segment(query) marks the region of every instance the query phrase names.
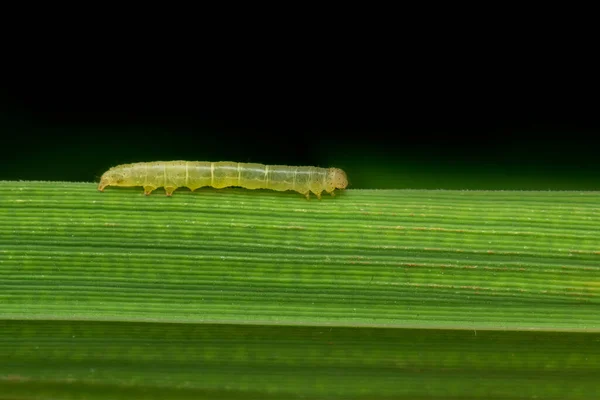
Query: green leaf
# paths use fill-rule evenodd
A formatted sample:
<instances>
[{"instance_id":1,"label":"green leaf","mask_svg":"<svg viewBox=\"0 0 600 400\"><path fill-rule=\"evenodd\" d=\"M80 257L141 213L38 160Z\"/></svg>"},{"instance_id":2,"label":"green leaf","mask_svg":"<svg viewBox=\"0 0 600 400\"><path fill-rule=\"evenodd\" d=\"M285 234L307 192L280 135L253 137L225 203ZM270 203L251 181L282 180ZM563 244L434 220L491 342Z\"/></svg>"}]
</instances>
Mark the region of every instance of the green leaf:
<instances>
[{"instance_id":1,"label":"green leaf","mask_svg":"<svg viewBox=\"0 0 600 400\"><path fill-rule=\"evenodd\" d=\"M415 190L348 190L333 198L306 200L296 193L238 189L178 191L170 198L158 193L145 197L139 189L108 188L103 194L90 183L0 182L0 389L14 398L102 398L102 393L111 398L453 398L589 398L600 386L600 192L437 191Z\"/></svg>"},{"instance_id":2,"label":"green leaf","mask_svg":"<svg viewBox=\"0 0 600 400\"><path fill-rule=\"evenodd\" d=\"M130 399L135 398L188 399L294 399L298 398L367 399L477 398L482 399L518 398L579 399L594 398L600 387L598 381L599 335L588 333L394 329L244 325L180 324L78 321L2 321L0 327L0 398L7 394L17 398L47 398Z\"/></svg>"}]
</instances>

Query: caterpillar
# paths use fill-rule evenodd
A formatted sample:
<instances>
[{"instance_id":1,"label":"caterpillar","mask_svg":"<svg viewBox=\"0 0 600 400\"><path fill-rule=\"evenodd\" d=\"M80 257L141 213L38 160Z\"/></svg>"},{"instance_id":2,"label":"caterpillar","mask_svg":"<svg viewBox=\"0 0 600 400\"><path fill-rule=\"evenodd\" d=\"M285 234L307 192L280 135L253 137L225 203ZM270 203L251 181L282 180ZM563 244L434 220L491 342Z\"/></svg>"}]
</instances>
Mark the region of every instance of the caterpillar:
<instances>
[{"instance_id":1,"label":"caterpillar","mask_svg":"<svg viewBox=\"0 0 600 400\"><path fill-rule=\"evenodd\" d=\"M309 200L311 191L321 200L321 193L325 191L333 196L335 189L344 189L348 184L346 172L338 168L324 168L305 166L268 165L253 163L218 162L158 161L118 165L105 172L100 179L98 190L103 191L108 186L143 186L146 196L159 187L164 187L167 196L171 196L178 187L186 187L193 191L201 187L208 186L219 188L237 186L249 189L269 189L279 191L293 190L302 194Z\"/></svg>"}]
</instances>

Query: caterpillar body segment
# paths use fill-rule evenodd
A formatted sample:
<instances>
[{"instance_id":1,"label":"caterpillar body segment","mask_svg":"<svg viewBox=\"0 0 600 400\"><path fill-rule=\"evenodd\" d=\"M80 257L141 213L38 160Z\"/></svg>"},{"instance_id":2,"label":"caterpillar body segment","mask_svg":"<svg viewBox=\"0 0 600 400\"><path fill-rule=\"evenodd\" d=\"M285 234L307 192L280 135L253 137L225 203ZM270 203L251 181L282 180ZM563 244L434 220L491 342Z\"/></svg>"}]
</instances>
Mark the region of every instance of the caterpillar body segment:
<instances>
[{"instance_id":1,"label":"caterpillar body segment","mask_svg":"<svg viewBox=\"0 0 600 400\"><path fill-rule=\"evenodd\" d=\"M102 175L98 188L102 192L106 186L143 186L146 196L159 187L164 187L167 196L171 196L178 187L187 187L192 191L201 187L208 186L219 188L237 186L249 189L269 189L278 191L295 190L309 198L312 191L320 200L322 191L329 193L333 196L335 189L345 189L348 183L347 177L344 171L338 168L325 168L302 166L269 165L250 163L222 162L157 161L119 165L108 170Z\"/></svg>"}]
</instances>

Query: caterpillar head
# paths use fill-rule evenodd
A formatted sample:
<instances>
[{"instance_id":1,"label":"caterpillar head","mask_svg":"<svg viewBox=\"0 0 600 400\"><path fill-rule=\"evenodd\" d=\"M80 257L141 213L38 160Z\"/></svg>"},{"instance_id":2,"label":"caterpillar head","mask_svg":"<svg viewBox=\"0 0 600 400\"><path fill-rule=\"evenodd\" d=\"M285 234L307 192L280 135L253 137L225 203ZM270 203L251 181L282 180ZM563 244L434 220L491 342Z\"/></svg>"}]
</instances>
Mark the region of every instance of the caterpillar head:
<instances>
[{"instance_id":1,"label":"caterpillar head","mask_svg":"<svg viewBox=\"0 0 600 400\"><path fill-rule=\"evenodd\" d=\"M348 181L346 173L342 170L338 168L329 168L327 183L327 192L331 193L336 189L344 189L348 186Z\"/></svg>"},{"instance_id":2,"label":"caterpillar head","mask_svg":"<svg viewBox=\"0 0 600 400\"><path fill-rule=\"evenodd\" d=\"M98 190L103 191L105 187L110 186L136 186L131 180L131 175L125 170L121 168L111 168L102 175L98 188Z\"/></svg>"}]
</instances>

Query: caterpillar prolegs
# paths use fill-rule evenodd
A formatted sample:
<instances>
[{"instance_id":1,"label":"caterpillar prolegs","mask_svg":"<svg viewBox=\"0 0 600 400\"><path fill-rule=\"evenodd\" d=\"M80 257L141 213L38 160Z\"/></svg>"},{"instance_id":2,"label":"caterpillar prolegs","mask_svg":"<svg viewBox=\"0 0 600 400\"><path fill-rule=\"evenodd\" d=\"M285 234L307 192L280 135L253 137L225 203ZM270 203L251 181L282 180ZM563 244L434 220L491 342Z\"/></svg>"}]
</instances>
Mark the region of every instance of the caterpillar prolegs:
<instances>
[{"instance_id":1,"label":"caterpillar prolegs","mask_svg":"<svg viewBox=\"0 0 600 400\"><path fill-rule=\"evenodd\" d=\"M267 165L252 163L220 162L158 161L119 165L108 170L102 175L98 188L102 192L106 186L143 186L146 196L159 187L164 187L167 196L171 196L178 187L187 187L192 191L201 187L210 186L217 188L223 188L231 186L237 186L249 189L269 189L279 191L294 190L309 198L312 191L320 200L323 191L334 195L334 189L345 189L348 183L346 174L343 170L336 168L324 168L300 166Z\"/></svg>"}]
</instances>

